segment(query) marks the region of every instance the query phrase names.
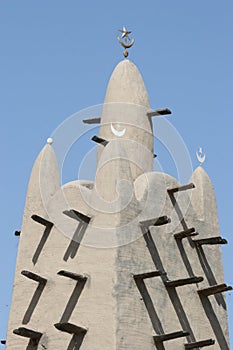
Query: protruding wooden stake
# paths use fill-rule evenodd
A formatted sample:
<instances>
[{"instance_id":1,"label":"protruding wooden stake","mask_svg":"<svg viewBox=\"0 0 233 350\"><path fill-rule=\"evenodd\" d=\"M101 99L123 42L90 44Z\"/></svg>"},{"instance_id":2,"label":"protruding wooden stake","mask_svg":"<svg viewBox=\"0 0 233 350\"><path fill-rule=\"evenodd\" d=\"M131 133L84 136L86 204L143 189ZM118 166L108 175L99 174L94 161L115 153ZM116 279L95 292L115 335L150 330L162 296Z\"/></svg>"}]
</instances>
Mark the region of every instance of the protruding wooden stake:
<instances>
[{"instance_id":1,"label":"protruding wooden stake","mask_svg":"<svg viewBox=\"0 0 233 350\"><path fill-rule=\"evenodd\" d=\"M82 221L88 224L90 221L91 219L92 218L84 214L73 209L71 210L65 210L63 213L68 216L76 220Z\"/></svg>"},{"instance_id":2,"label":"protruding wooden stake","mask_svg":"<svg viewBox=\"0 0 233 350\"><path fill-rule=\"evenodd\" d=\"M19 335L23 337L30 338L30 339L39 341L42 335L42 333L29 329L22 327L19 328L14 330L13 329L13 333L17 335Z\"/></svg>"},{"instance_id":3,"label":"protruding wooden stake","mask_svg":"<svg viewBox=\"0 0 233 350\"><path fill-rule=\"evenodd\" d=\"M164 334L153 336L154 342L157 343L167 341L169 340L178 338L188 336L189 334L189 332L185 331L177 331L179 332L167 333L169 334Z\"/></svg>"},{"instance_id":4,"label":"protruding wooden stake","mask_svg":"<svg viewBox=\"0 0 233 350\"><path fill-rule=\"evenodd\" d=\"M39 283L40 284L45 285L47 283L47 279L44 278L36 274L29 271L23 270L22 272L21 270L21 274L28 278L33 280Z\"/></svg>"},{"instance_id":5,"label":"protruding wooden stake","mask_svg":"<svg viewBox=\"0 0 233 350\"><path fill-rule=\"evenodd\" d=\"M184 344L186 350L187 349L193 349L209 346L215 344L215 340L211 339L206 339L208 340L204 340L196 342L188 343L189 344Z\"/></svg>"},{"instance_id":6,"label":"protruding wooden stake","mask_svg":"<svg viewBox=\"0 0 233 350\"><path fill-rule=\"evenodd\" d=\"M189 278L181 279L170 281L165 281L164 283L166 287L177 287L190 284L198 283L203 281L204 280L203 277L191 277Z\"/></svg>"},{"instance_id":7,"label":"protruding wooden stake","mask_svg":"<svg viewBox=\"0 0 233 350\"><path fill-rule=\"evenodd\" d=\"M153 226L160 226L171 222L170 218L169 218L166 216L163 216L159 217L143 221L140 222L140 225L144 227Z\"/></svg>"},{"instance_id":8,"label":"protruding wooden stake","mask_svg":"<svg viewBox=\"0 0 233 350\"><path fill-rule=\"evenodd\" d=\"M53 225L54 224L49 221L37 215L32 215L31 218L35 221L49 228L52 228Z\"/></svg>"},{"instance_id":9,"label":"protruding wooden stake","mask_svg":"<svg viewBox=\"0 0 233 350\"><path fill-rule=\"evenodd\" d=\"M81 334L86 334L87 330L88 329L83 328L67 322L63 322L65 323L57 323L53 325L59 330L70 334L75 334L77 335L83 333Z\"/></svg>"},{"instance_id":10,"label":"protruding wooden stake","mask_svg":"<svg viewBox=\"0 0 233 350\"><path fill-rule=\"evenodd\" d=\"M210 237L212 238L201 239L193 240L194 243L199 246L204 245L209 245L222 244L226 244L228 243L227 240L220 237Z\"/></svg>"},{"instance_id":11,"label":"protruding wooden stake","mask_svg":"<svg viewBox=\"0 0 233 350\"><path fill-rule=\"evenodd\" d=\"M150 272L139 274L133 276L135 280L136 279L144 279L151 278L163 275L167 275L166 274L165 272L157 271L153 271L151 272Z\"/></svg>"},{"instance_id":12,"label":"protruding wooden stake","mask_svg":"<svg viewBox=\"0 0 233 350\"><path fill-rule=\"evenodd\" d=\"M101 120L101 118L99 117L96 118L86 119L83 120L83 123L90 124L100 124Z\"/></svg>"},{"instance_id":13,"label":"protruding wooden stake","mask_svg":"<svg viewBox=\"0 0 233 350\"><path fill-rule=\"evenodd\" d=\"M156 116L167 115L172 114L171 110L170 110L167 108L163 109L154 110L147 112L147 116L151 118L151 117Z\"/></svg>"},{"instance_id":14,"label":"protruding wooden stake","mask_svg":"<svg viewBox=\"0 0 233 350\"><path fill-rule=\"evenodd\" d=\"M93 141L102 145L105 146L110 142L106 140L97 136L93 136L92 139Z\"/></svg>"},{"instance_id":15,"label":"protruding wooden stake","mask_svg":"<svg viewBox=\"0 0 233 350\"><path fill-rule=\"evenodd\" d=\"M198 292L200 295L209 296L215 294L220 293L231 290L233 289L232 286L228 286L225 284L218 284L220 285L215 285L210 287L198 290Z\"/></svg>"},{"instance_id":16,"label":"protruding wooden stake","mask_svg":"<svg viewBox=\"0 0 233 350\"><path fill-rule=\"evenodd\" d=\"M63 270L60 271L56 274L73 279L77 281L86 281L87 279L87 277L83 275L78 274Z\"/></svg>"},{"instance_id":17,"label":"protruding wooden stake","mask_svg":"<svg viewBox=\"0 0 233 350\"><path fill-rule=\"evenodd\" d=\"M178 233L175 233L174 236L175 239L180 239L180 240L184 238L190 237L198 235L198 234L199 233L195 232L195 228L191 228L186 230L185 230Z\"/></svg>"},{"instance_id":18,"label":"protruding wooden stake","mask_svg":"<svg viewBox=\"0 0 233 350\"><path fill-rule=\"evenodd\" d=\"M187 190L195 188L195 185L192 183L189 184L180 186L174 188L168 189L167 190L168 193L173 193Z\"/></svg>"}]
</instances>

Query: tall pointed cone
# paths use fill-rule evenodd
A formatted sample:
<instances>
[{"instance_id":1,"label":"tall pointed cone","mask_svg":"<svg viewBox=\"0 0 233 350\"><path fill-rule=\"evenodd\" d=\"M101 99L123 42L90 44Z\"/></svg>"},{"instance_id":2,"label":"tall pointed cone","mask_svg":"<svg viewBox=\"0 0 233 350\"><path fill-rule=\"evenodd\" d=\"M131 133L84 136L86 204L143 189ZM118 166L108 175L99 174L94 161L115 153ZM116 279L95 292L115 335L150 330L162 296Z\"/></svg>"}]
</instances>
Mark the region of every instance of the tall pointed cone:
<instances>
[{"instance_id":1,"label":"tall pointed cone","mask_svg":"<svg viewBox=\"0 0 233 350\"><path fill-rule=\"evenodd\" d=\"M7 350L20 349L25 349L25 337L17 337L11 331L19 328L22 324L26 326L30 321L38 306L39 302L39 290L36 294L35 290L38 283L27 278L28 271L36 274L45 277L51 267L48 263L46 267L40 264L37 266L38 261L44 254L43 247L46 245L52 230L52 225L48 216L46 208L46 204L49 200L56 192L60 187L60 183L59 172L56 157L51 145L46 145L41 151L34 164L29 183L28 188L20 238L17 261L14 284L11 309L9 318L7 342L6 347ZM47 229L46 236L42 242L42 238L44 229ZM27 272L23 276L23 271ZM30 327L33 328L33 322ZM36 319L35 324L38 324Z\"/></svg>"},{"instance_id":2,"label":"tall pointed cone","mask_svg":"<svg viewBox=\"0 0 233 350\"><path fill-rule=\"evenodd\" d=\"M191 226L194 226L198 234L194 240L196 246L196 250L200 265L202 269L205 279L203 283L204 287L209 288L209 286L220 285L224 283L224 274L222 260L222 249L221 244L228 243L226 241L220 232L215 194L212 182L208 175L201 165L195 169L189 181L195 185L190 197L193 211L196 215L188 214ZM216 344L216 349L224 349L229 350L229 344L228 325L226 305L226 297L224 293L216 293L213 298L212 296L211 305L207 298L202 297L202 303L206 313L209 318L215 337L216 341L219 345ZM214 242L219 242L219 244L214 244Z\"/></svg>"},{"instance_id":3,"label":"tall pointed cone","mask_svg":"<svg viewBox=\"0 0 233 350\"><path fill-rule=\"evenodd\" d=\"M30 213L36 210L39 216L41 210L43 216L46 212L46 203L48 203L50 199L57 191L60 187L60 178L58 166L56 156L52 146L47 143L41 151L36 160L34 164L29 183L28 188L25 208L30 211Z\"/></svg>"},{"instance_id":4,"label":"tall pointed cone","mask_svg":"<svg viewBox=\"0 0 233 350\"><path fill-rule=\"evenodd\" d=\"M109 81L106 93L103 109L99 133L100 137L108 141L114 140L122 143L125 150L125 154L128 159L128 163L130 167L133 181L144 172L152 170L153 158L153 137L151 121L147 116L150 105L148 96L141 74L135 65L130 60L124 60L119 63L114 70ZM99 146L98 155L98 161L99 161L104 148ZM110 157L115 158L114 153Z\"/></svg>"},{"instance_id":5,"label":"tall pointed cone","mask_svg":"<svg viewBox=\"0 0 233 350\"><path fill-rule=\"evenodd\" d=\"M104 102L99 133L99 137L107 141L107 144L99 146L97 168L95 184L95 191L93 191L92 203L93 207L99 209L93 211L93 224L101 228L105 227L113 228L125 224L134 217L137 217L136 201L133 189L133 182L141 174L152 170L153 154L153 139L151 123L146 114L149 109L149 98L143 80L139 71L135 65L127 59L119 63L114 70L109 81Z\"/></svg>"},{"instance_id":6,"label":"tall pointed cone","mask_svg":"<svg viewBox=\"0 0 233 350\"><path fill-rule=\"evenodd\" d=\"M196 213L198 220L205 221L207 225L218 227L218 217L216 201L214 190L212 183L208 175L205 171L202 166L198 166L190 178L190 182L193 182L196 186L192 193L191 199L192 205Z\"/></svg>"}]
</instances>

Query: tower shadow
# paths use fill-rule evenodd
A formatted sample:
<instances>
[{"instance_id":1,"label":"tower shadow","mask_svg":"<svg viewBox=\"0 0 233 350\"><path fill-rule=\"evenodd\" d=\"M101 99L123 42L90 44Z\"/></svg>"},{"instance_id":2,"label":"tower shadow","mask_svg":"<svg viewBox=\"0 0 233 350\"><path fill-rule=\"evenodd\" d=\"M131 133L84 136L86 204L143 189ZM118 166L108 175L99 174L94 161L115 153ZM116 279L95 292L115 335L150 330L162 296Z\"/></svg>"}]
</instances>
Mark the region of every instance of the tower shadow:
<instances>
[{"instance_id":1,"label":"tower shadow","mask_svg":"<svg viewBox=\"0 0 233 350\"><path fill-rule=\"evenodd\" d=\"M42 284L38 284L37 288L32 298L27 310L26 311L22 322L23 324L27 324L30 320L33 313L37 305L45 287L46 286Z\"/></svg>"},{"instance_id":2,"label":"tower shadow","mask_svg":"<svg viewBox=\"0 0 233 350\"><path fill-rule=\"evenodd\" d=\"M194 275L193 269L192 268L190 262L183 245L182 240L176 240L177 246L180 252L181 257L188 273L189 277L193 277ZM176 212L180 222L183 228L183 230L188 230L188 227L184 218L184 216L180 207L173 193L172 192L168 192L170 199ZM194 248L194 245L190 237L185 238L188 240L192 248Z\"/></svg>"},{"instance_id":3,"label":"tower shadow","mask_svg":"<svg viewBox=\"0 0 233 350\"><path fill-rule=\"evenodd\" d=\"M207 318L208 318L213 331L219 344L220 349L223 350L230 350L225 337L222 330L221 326L217 317L209 300L208 297L201 295L200 296L201 302L205 311Z\"/></svg>"},{"instance_id":4,"label":"tower shadow","mask_svg":"<svg viewBox=\"0 0 233 350\"><path fill-rule=\"evenodd\" d=\"M210 266L207 259L203 249L201 246L196 246L190 237L185 238L188 240L191 247L196 249L199 260L206 278L208 281L210 286L211 285L216 285L217 283L216 279ZM194 276L194 274L190 263L188 257L186 253L183 245L182 240L177 239L176 242L181 255L181 257L185 266L190 277ZM173 205L179 219L184 230L185 230L189 229L186 223L180 207L176 200L175 196L172 192L168 192L171 201ZM214 296L218 304L219 305L221 305L225 310L226 308L226 303L222 295L223 294L215 294Z\"/></svg>"},{"instance_id":5,"label":"tower shadow","mask_svg":"<svg viewBox=\"0 0 233 350\"><path fill-rule=\"evenodd\" d=\"M197 246L197 248L196 248L200 263L210 286L218 284L210 266L207 259L203 249L201 246ZM221 305L226 311L226 303L222 294L220 292L219 294L215 294L214 296L218 305Z\"/></svg>"},{"instance_id":6,"label":"tower shadow","mask_svg":"<svg viewBox=\"0 0 233 350\"><path fill-rule=\"evenodd\" d=\"M221 350L229 350L227 342L218 319L208 298L208 297L200 295L201 302L203 306L204 310L219 344ZM216 279L210 266L203 249L202 246L195 245L191 238L187 237L191 247L196 249L198 257L204 273L210 285L216 285L217 283ZM173 194L173 193L168 192L172 203L184 230L187 230L188 228L181 210ZM186 254L181 240L176 240L179 249L184 263L189 274L193 273L189 260ZM213 295L217 302L219 306L220 304L226 310L226 303L221 293Z\"/></svg>"},{"instance_id":7,"label":"tower shadow","mask_svg":"<svg viewBox=\"0 0 233 350\"><path fill-rule=\"evenodd\" d=\"M68 302L61 318L60 323L68 322L69 319L78 301L84 287L86 282L86 280L84 281L78 281L74 289Z\"/></svg>"},{"instance_id":8,"label":"tower shadow","mask_svg":"<svg viewBox=\"0 0 233 350\"><path fill-rule=\"evenodd\" d=\"M165 288L167 289L168 295L173 305L175 311L182 327L185 331L189 332L189 336L187 336L187 340L190 341L196 341L192 330L187 317L184 310L178 295L175 288ZM149 229L147 229L147 231L143 236L145 240L146 244L156 268L157 269L162 272L165 272L161 259L156 246L152 237L151 233ZM166 274L162 275L161 276L161 280L162 279L164 283L169 280Z\"/></svg>"},{"instance_id":9,"label":"tower shadow","mask_svg":"<svg viewBox=\"0 0 233 350\"><path fill-rule=\"evenodd\" d=\"M80 244L83 238L88 225L88 224L81 222L78 225L77 229L76 229L71 241L64 255L63 260L66 261L70 258L69 257L73 259L76 255L80 246Z\"/></svg>"},{"instance_id":10,"label":"tower shadow","mask_svg":"<svg viewBox=\"0 0 233 350\"><path fill-rule=\"evenodd\" d=\"M154 329L157 334L164 334L164 331L161 323L156 312L154 307L153 302L150 296L146 286L143 280L141 279L135 279L135 282L138 288L143 300L150 318L152 325Z\"/></svg>"},{"instance_id":11,"label":"tower shadow","mask_svg":"<svg viewBox=\"0 0 233 350\"><path fill-rule=\"evenodd\" d=\"M68 346L67 350L79 350L81 346L85 336L86 335L82 333L77 335L75 334L74 334Z\"/></svg>"},{"instance_id":12,"label":"tower shadow","mask_svg":"<svg viewBox=\"0 0 233 350\"><path fill-rule=\"evenodd\" d=\"M92 218L84 214L73 209L71 210L65 210L63 213L73 219L77 220L79 223L78 227L77 227L70 243L67 249L63 258L64 261L67 261L69 257L73 259L76 255L80 246L80 244L82 240L88 225L91 219Z\"/></svg>"},{"instance_id":13,"label":"tower shadow","mask_svg":"<svg viewBox=\"0 0 233 350\"><path fill-rule=\"evenodd\" d=\"M45 229L39 243L35 252L33 256L32 261L34 265L36 264L42 251L45 244L49 236L53 226L53 223L37 215L32 215L31 218L35 221L39 223L44 226L45 226Z\"/></svg>"},{"instance_id":14,"label":"tower shadow","mask_svg":"<svg viewBox=\"0 0 233 350\"><path fill-rule=\"evenodd\" d=\"M32 339L31 338L27 346L26 350L37 350L38 348L39 342L36 341Z\"/></svg>"}]
</instances>

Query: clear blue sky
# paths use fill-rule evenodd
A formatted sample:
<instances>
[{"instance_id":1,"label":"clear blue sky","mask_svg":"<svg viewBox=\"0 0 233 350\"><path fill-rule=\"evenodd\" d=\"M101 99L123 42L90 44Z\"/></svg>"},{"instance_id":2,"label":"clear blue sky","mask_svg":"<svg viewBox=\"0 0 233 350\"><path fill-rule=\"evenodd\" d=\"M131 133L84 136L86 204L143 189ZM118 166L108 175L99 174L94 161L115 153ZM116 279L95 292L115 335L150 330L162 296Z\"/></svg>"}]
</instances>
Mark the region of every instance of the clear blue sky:
<instances>
[{"instance_id":1,"label":"clear blue sky","mask_svg":"<svg viewBox=\"0 0 233 350\"><path fill-rule=\"evenodd\" d=\"M71 0L67 1L55 0L0 0L0 79L1 153L2 157L1 184L1 195L0 278L1 282L0 301L0 339L5 339L18 239L14 234L15 229L20 231L27 185L34 160L45 143L47 138L62 121L72 114L84 108L103 102L107 82L114 67L122 58L122 51L116 40L117 30L125 25L132 31L136 41L129 58L134 61L141 71L150 96L152 108L168 107L172 109L174 115L170 119L182 136L189 150L195 168L198 164L195 157L195 150L202 145L207 155L207 160L204 166L212 180L217 197L221 235L228 240L229 244L223 247L223 255L226 284L233 284L232 269L233 259L232 255L233 239L232 219L233 201L233 168L232 161L233 139L233 114L232 110L233 92L233 0L201 0L193 1L181 0L171 1L157 0L116 2L107 0L87 1ZM227 293L231 341L233 345L233 293ZM73 179L73 173L65 175L67 181Z\"/></svg>"}]
</instances>

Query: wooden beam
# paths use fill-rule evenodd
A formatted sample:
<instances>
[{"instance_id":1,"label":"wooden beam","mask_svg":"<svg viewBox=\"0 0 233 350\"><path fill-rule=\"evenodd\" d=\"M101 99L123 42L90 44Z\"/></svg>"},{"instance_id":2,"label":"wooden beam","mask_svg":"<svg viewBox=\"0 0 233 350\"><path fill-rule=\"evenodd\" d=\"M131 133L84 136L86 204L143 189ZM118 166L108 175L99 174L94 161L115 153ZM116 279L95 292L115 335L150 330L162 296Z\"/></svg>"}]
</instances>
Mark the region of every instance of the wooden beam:
<instances>
[{"instance_id":1,"label":"wooden beam","mask_svg":"<svg viewBox=\"0 0 233 350\"><path fill-rule=\"evenodd\" d=\"M47 283L47 279L44 278L32 272L26 270L22 270L24 271L21 271L21 274L24 276L37 282L40 284L45 285Z\"/></svg>"},{"instance_id":2,"label":"wooden beam","mask_svg":"<svg viewBox=\"0 0 233 350\"><path fill-rule=\"evenodd\" d=\"M180 331L176 332L164 334L153 336L154 342L157 343L166 341L182 337L188 336L189 334L189 332L183 331Z\"/></svg>"},{"instance_id":3,"label":"wooden beam","mask_svg":"<svg viewBox=\"0 0 233 350\"><path fill-rule=\"evenodd\" d=\"M71 210L65 210L63 213L68 216L76 220L80 221L80 220L88 224L90 222L91 218L91 217L84 214L73 209Z\"/></svg>"},{"instance_id":4,"label":"wooden beam","mask_svg":"<svg viewBox=\"0 0 233 350\"><path fill-rule=\"evenodd\" d=\"M151 278L163 275L167 275L166 274L165 272L157 271L153 271L151 272L150 272L139 274L133 276L135 280L136 279L144 279Z\"/></svg>"},{"instance_id":5,"label":"wooden beam","mask_svg":"<svg viewBox=\"0 0 233 350\"><path fill-rule=\"evenodd\" d=\"M204 347L208 346L213 345L215 344L215 340L211 339L206 339L208 340L204 340L185 344L184 343L185 349L194 349L202 347Z\"/></svg>"},{"instance_id":6,"label":"wooden beam","mask_svg":"<svg viewBox=\"0 0 233 350\"><path fill-rule=\"evenodd\" d=\"M42 334L43 333L39 332L29 329L23 327L19 327L21 328L15 329L14 328L13 333L17 335L35 340L37 340L39 341L40 337L41 339Z\"/></svg>"},{"instance_id":7,"label":"wooden beam","mask_svg":"<svg viewBox=\"0 0 233 350\"><path fill-rule=\"evenodd\" d=\"M164 109L152 110L148 112L147 111L147 116L151 118L152 117L156 116L167 115L172 114L171 110L170 110L167 108Z\"/></svg>"},{"instance_id":8,"label":"wooden beam","mask_svg":"<svg viewBox=\"0 0 233 350\"><path fill-rule=\"evenodd\" d=\"M203 277L191 277L189 278L181 279L170 281L164 281L165 286L168 287L177 287L190 284L198 283L203 281L204 280Z\"/></svg>"},{"instance_id":9,"label":"wooden beam","mask_svg":"<svg viewBox=\"0 0 233 350\"><path fill-rule=\"evenodd\" d=\"M195 228L192 228L185 230L174 234L174 238L176 239L180 239L180 240L184 238L190 237L198 235L198 234L199 233L195 232Z\"/></svg>"},{"instance_id":10,"label":"wooden beam","mask_svg":"<svg viewBox=\"0 0 233 350\"><path fill-rule=\"evenodd\" d=\"M106 140L97 136L93 136L92 139L93 141L102 145L105 146L110 142Z\"/></svg>"},{"instance_id":11,"label":"wooden beam","mask_svg":"<svg viewBox=\"0 0 233 350\"><path fill-rule=\"evenodd\" d=\"M77 281L86 281L87 279L87 277L83 275L78 274L71 272L63 270L60 271L56 274L73 279Z\"/></svg>"},{"instance_id":12,"label":"wooden beam","mask_svg":"<svg viewBox=\"0 0 233 350\"><path fill-rule=\"evenodd\" d=\"M180 186L169 189L167 189L168 194L169 193L173 193L187 190L195 188L195 185L192 183L189 184Z\"/></svg>"},{"instance_id":13,"label":"wooden beam","mask_svg":"<svg viewBox=\"0 0 233 350\"><path fill-rule=\"evenodd\" d=\"M59 330L70 334L75 334L77 335L82 333L86 334L87 330L88 329L83 328L67 322L63 322L65 323L57 323L53 325Z\"/></svg>"},{"instance_id":14,"label":"wooden beam","mask_svg":"<svg viewBox=\"0 0 233 350\"><path fill-rule=\"evenodd\" d=\"M171 222L170 218L169 218L166 216L163 216L159 217L143 221L142 220L139 224L142 226L147 226L145 227L152 226L160 226Z\"/></svg>"},{"instance_id":15,"label":"wooden beam","mask_svg":"<svg viewBox=\"0 0 233 350\"><path fill-rule=\"evenodd\" d=\"M86 119L83 120L83 123L90 124L100 124L101 120L101 118L99 117L96 118Z\"/></svg>"},{"instance_id":16,"label":"wooden beam","mask_svg":"<svg viewBox=\"0 0 233 350\"><path fill-rule=\"evenodd\" d=\"M220 285L215 285L210 287L198 290L198 293L201 295L208 296L223 292L228 291L233 289L232 286L228 286L225 284L218 284Z\"/></svg>"},{"instance_id":17,"label":"wooden beam","mask_svg":"<svg viewBox=\"0 0 233 350\"><path fill-rule=\"evenodd\" d=\"M193 240L194 243L200 246L201 245L209 245L222 244L226 244L228 243L226 239L224 239L221 237L211 237L209 238Z\"/></svg>"},{"instance_id":18,"label":"wooden beam","mask_svg":"<svg viewBox=\"0 0 233 350\"><path fill-rule=\"evenodd\" d=\"M54 224L49 221L37 215L32 215L31 218L35 221L47 227L52 227L53 225Z\"/></svg>"}]
</instances>

